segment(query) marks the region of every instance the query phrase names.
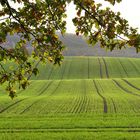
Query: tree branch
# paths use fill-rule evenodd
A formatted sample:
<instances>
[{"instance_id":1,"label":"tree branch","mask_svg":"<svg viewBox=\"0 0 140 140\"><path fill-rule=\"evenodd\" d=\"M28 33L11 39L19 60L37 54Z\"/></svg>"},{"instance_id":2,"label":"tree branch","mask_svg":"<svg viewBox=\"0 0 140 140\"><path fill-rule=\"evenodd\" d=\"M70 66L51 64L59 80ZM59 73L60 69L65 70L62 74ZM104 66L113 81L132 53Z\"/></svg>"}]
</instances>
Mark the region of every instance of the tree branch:
<instances>
[{"instance_id":1,"label":"tree branch","mask_svg":"<svg viewBox=\"0 0 140 140\"><path fill-rule=\"evenodd\" d=\"M0 21L2 21L10 18L10 15L9 17L5 17L0 19Z\"/></svg>"}]
</instances>

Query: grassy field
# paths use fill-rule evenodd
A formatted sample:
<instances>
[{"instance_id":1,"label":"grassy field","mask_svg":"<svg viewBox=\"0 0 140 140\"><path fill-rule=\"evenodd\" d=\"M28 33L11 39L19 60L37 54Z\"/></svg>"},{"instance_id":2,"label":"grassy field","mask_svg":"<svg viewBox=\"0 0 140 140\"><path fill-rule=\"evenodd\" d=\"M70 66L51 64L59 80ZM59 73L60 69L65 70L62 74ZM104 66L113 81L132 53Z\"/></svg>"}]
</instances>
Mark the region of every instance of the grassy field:
<instances>
[{"instance_id":1,"label":"grassy field","mask_svg":"<svg viewBox=\"0 0 140 140\"><path fill-rule=\"evenodd\" d=\"M13 100L9 99L2 86L0 90L0 139L3 140L51 140L140 140L140 68L140 59L136 58L130 58L84 57L65 57L64 64L60 67L53 67L50 63L45 66L40 65L41 74L36 77L32 77L31 84L27 90L18 92L18 97Z\"/></svg>"},{"instance_id":2,"label":"grassy field","mask_svg":"<svg viewBox=\"0 0 140 140\"><path fill-rule=\"evenodd\" d=\"M45 66L40 65L41 74L38 76L33 78L33 80L52 80L67 79L65 80L72 79L97 79L116 78L140 78L140 59L138 58L120 58L114 57L116 58L106 57L65 57L65 59L62 66L61 67L57 66L54 67L53 65L49 64L48 64Z\"/></svg>"}]
</instances>

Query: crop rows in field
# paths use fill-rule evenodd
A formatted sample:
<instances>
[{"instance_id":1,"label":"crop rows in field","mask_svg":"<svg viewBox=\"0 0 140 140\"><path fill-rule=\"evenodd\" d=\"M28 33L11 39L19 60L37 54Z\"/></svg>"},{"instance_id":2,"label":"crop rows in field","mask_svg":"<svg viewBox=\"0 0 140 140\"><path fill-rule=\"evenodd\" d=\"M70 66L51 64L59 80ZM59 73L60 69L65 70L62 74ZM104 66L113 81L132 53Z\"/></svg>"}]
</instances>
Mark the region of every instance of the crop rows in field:
<instances>
[{"instance_id":1,"label":"crop rows in field","mask_svg":"<svg viewBox=\"0 0 140 140\"><path fill-rule=\"evenodd\" d=\"M76 80L40 80L32 81L28 89L19 93L18 98L9 103L7 96L1 96L0 109L0 132L1 136L0 139L10 139L10 135L17 136L21 139L23 134L24 137L30 133L29 138L30 140L36 138L45 139L43 138L55 139L59 138L70 139L93 139L93 137L101 139L112 139L123 138L128 139L130 138L135 139L139 139L140 127L139 117L140 109L140 91L138 87L140 83L140 79L128 79L106 79L102 80L98 79ZM57 136L52 138L51 134ZM80 136L86 134L82 137ZM33 87L34 84L35 90ZM40 134L40 137L37 136ZM102 137L98 137L102 135Z\"/></svg>"},{"instance_id":2,"label":"crop rows in field","mask_svg":"<svg viewBox=\"0 0 140 140\"><path fill-rule=\"evenodd\" d=\"M45 65L42 66L41 64L39 67L41 72L38 77L34 77L31 79L38 80L48 80L67 79L93 79L97 78L101 79L116 78L136 78L140 77L140 68L139 70L140 64L140 60L137 58L118 58L98 57L65 57L63 64L59 67L60 66L53 66L53 65L48 63L45 67Z\"/></svg>"},{"instance_id":3,"label":"crop rows in field","mask_svg":"<svg viewBox=\"0 0 140 140\"><path fill-rule=\"evenodd\" d=\"M79 115L79 116L64 116L51 117L53 116L47 117L21 117L5 118L1 118L0 121L0 139L9 140L13 139L12 140L20 138L21 139L25 139L25 138L30 140L39 139L51 139L55 140L59 138L62 139L74 139L91 140L94 138L104 140L109 140L113 139L118 140L118 138L121 139L125 139L129 140L134 139L138 140L140 135L140 126L139 121L137 124L138 117L134 116L133 121L132 116L114 116L115 120L108 116L107 115L105 119L103 116L89 116L85 118L85 117ZM134 124L131 125L131 124L132 120Z\"/></svg>"},{"instance_id":4,"label":"crop rows in field","mask_svg":"<svg viewBox=\"0 0 140 140\"><path fill-rule=\"evenodd\" d=\"M19 92L18 98L10 103L6 96L1 96L0 109L0 114L34 114L39 115L63 113L77 114L81 113L88 114L101 114L106 113L110 114L119 113L140 113L140 90L137 84L136 86L134 82L130 82L134 79L119 79L93 80L70 80L40 81L38 80L33 82L36 88L33 91L32 85L25 91ZM135 80L138 84L139 79Z\"/></svg>"},{"instance_id":5,"label":"crop rows in field","mask_svg":"<svg viewBox=\"0 0 140 140\"><path fill-rule=\"evenodd\" d=\"M38 66L41 71L40 75L32 78L29 88L24 91L18 91L18 97L11 101L7 95L4 95L4 88L0 88L0 139L11 139L10 135L17 137L28 136L29 132L31 134L29 139L44 139L44 137L50 139L71 139L92 139L95 135L95 139L115 139L119 138L122 139L138 139L140 131L140 123L139 119L140 109L140 70L140 59L120 58L86 57L66 57L61 67L51 65L51 64L42 65ZM38 137L39 133L42 136Z\"/></svg>"}]
</instances>

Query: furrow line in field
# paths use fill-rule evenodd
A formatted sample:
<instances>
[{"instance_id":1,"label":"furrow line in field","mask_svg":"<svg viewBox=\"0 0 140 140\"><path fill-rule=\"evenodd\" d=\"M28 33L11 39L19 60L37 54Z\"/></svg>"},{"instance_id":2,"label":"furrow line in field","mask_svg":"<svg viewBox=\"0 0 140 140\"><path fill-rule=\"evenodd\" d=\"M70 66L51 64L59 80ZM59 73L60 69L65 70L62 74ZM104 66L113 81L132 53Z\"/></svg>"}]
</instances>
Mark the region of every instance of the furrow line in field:
<instances>
[{"instance_id":1,"label":"furrow line in field","mask_svg":"<svg viewBox=\"0 0 140 140\"><path fill-rule=\"evenodd\" d=\"M82 98L82 101L79 107L79 109L77 113L83 113L86 107L85 105L86 103L86 97L84 95Z\"/></svg>"},{"instance_id":2,"label":"furrow line in field","mask_svg":"<svg viewBox=\"0 0 140 140\"><path fill-rule=\"evenodd\" d=\"M135 69L136 70L139 75L140 73L140 72L133 62L132 61L128 59L128 60Z\"/></svg>"},{"instance_id":3,"label":"furrow line in field","mask_svg":"<svg viewBox=\"0 0 140 140\"><path fill-rule=\"evenodd\" d=\"M86 100L85 105L84 113L86 113L90 110L88 110L90 105L90 98L89 100L88 96L86 96Z\"/></svg>"},{"instance_id":4,"label":"furrow line in field","mask_svg":"<svg viewBox=\"0 0 140 140\"><path fill-rule=\"evenodd\" d=\"M0 113L3 113L4 112L13 106L21 102L26 99L29 99L29 97L27 98L25 98L18 101L8 106L0 111ZM33 104L26 108L25 110L28 108L29 109L34 103ZM52 82L52 81L51 80L51 82ZM41 94L40 93L40 95L41 95ZM37 96L38 96L38 95L37 94ZM26 111L24 111L24 112L25 112Z\"/></svg>"},{"instance_id":5,"label":"furrow line in field","mask_svg":"<svg viewBox=\"0 0 140 140\"><path fill-rule=\"evenodd\" d=\"M55 113L62 113L64 108L67 107L66 103L64 102L63 104L59 105L59 106L56 111ZM71 112L69 111L68 110L67 108L67 111L68 112ZM71 101L71 103L72 103L72 102ZM65 111L65 110L64 109L64 111Z\"/></svg>"},{"instance_id":6,"label":"furrow line in field","mask_svg":"<svg viewBox=\"0 0 140 140\"><path fill-rule=\"evenodd\" d=\"M76 101L75 105L71 111L71 113L74 113L75 114L79 105L81 101L81 98L79 96L78 99L76 97Z\"/></svg>"},{"instance_id":7,"label":"furrow line in field","mask_svg":"<svg viewBox=\"0 0 140 140\"><path fill-rule=\"evenodd\" d=\"M71 102L70 100L69 104L66 105L66 109L67 111L65 112L70 113L71 113L72 108L70 108L70 104L72 107L73 102L75 98L73 96L71 100L70 98Z\"/></svg>"},{"instance_id":8,"label":"furrow line in field","mask_svg":"<svg viewBox=\"0 0 140 140\"><path fill-rule=\"evenodd\" d=\"M105 128L106 129L102 128L104 129L100 128L102 129L88 128L55 128L57 129L53 128L51 128L45 129L47 128L43 129L41 128L35 129L31 128L33 129L2 129L1 128L0 133L18 133L16 132L20 133L29 132L35 132L33 133L38 132L42 132L40 133L49 132L128 132L132 133L136 132L139 133L140 131L140 129L134 128L128 128L124 129L120 128L121 129L111 128L113 129Z\"/></svg>"},{"instance_id":9,"label":"furrow line in field","mask_svg":"<svg viewBox=\"0 0 140 140\"><path fill-rule=\"evenodd\" d=\"M108 112L108 108L106 99L100 92L94 79L93 81L97 94L102 98L104 106L104 113L107 113Z\"/></svg>"},{"instance_id":10,"label":"furrow line in field","mask_svg":"<svg viewBox=\"0 0 140 140\"><path fill-rule=\"evenodd\" d=\"M46 82L43 82L39 88L37 88L37 93L41 94L40 93L46 88Z\"/></svg>"},{"instance_id":11,"label":"furrow line in field","mask_svg":"<svg viewBox=\"0 0 140 140\"><path fill-rule=\"evenodd\" d=\"M64 101L62 104L58 105L58 107L56 109L55 113L62 113L62 111L65 105L66 105Z\"/></svg>"},{"instance_id":12,"label":"furrow line in field","mask_svg":"<svg viewBox=\"0 0 140 140\"><path fill-rule=\"evenodd\" d=\"M21 112L19 113L22 114L29 110L32 106L38 102L40 101L38 100L34 102L32 104L26 108Z\"/></svg>"},{"instance_id":13,"label":"furrow line in field","mask_svg":"<svg viewBox=\"0 0 140 140\"><path fill-rule=\"evenodd\" d=\"M86 83L85 79L83 84L85 84L81 87L83 87L83 93L84 91L83 96L84 100L83 98L83 103L81 107L82 112L84 112L85 113L87 109L87 101L88 103L87 99L88 101L87 96L87 91L86 93L87 90Z\"/></svg>"},{"instance_id":14,"label":"furrow line in field","mask_svg":"<svg viewBox=\"0 0 140 140\"><path fill-rule=\"evenodd\" d=\"M40 101L38 100L34 102L23 110L23 111L19 113L22 114L26 112L28 110L35 104ZM48 85L40 92L41 93L36 96L39 96L45 92L52 83L54 81L50 81ZM40 98L40 100L41 100L41 99Z\"/></svg>"},{"instance_id":15,"label":"furrow line in field","mask_svg":"<svg viewBox=\"0 0 140 140\"><path fill-rule=\"evenodd\" d=\"M81 106L83 103L84 98L82 96L81 99L76 109L75 113L80 113L82 108L81 107Z\"/></svg>"},{"instance_id":16,"label":"furrow line in field","mask_svg":"<svg viewBox=\"0 0 140 140\"><path fill-rule=\"evenodd\" d=\"M89 78L89 72L90 74L89 69L89 56L88 59L88 80Z\"/></svg>"},{"instance_id":17,"label":"furrow line in field","mask_svg":"<svg viewBox=\"0 0 140 140\"><path fill-rule=\"evenodd\" d=\"M90 105L90 98L89 100L88 96L86 96L86 102L85 107L86 105L85 112L86 112L90 111L88 110Z\"/></svg>"},{"instance_id":18,"label":"furrow line in field","mask_svg":"<svg viewBox=\"0 0 140 140\"><path fill-rule=\"evenodd\" d=\"M90 104L89 103L90 101L88 97L86 95L86 99L85 108L85 112L88 112L88 108Z\"/></svg>"},{"instance_id":19,"label":"furrow line in field","mask_svg":"<svg viewBox=\"0 0 140 140\"><path fill-rule=\"evenodd\" d=\"M86 103L87 105L87 96L84 96L84 101L82 107L84 114L86 112L87 108Z\"/></svg>"},{"instance_id":20,"label":"furrow line in field","mask_svg":"<svg viewBox=\"0 0 140 140\"><path fill-rule=\"evenodd\" d=\"M105 67L106 73L106 77L109 78L109 76L107 64L104 58L101 59L103 60Z\"/></svg>"},{"instance_id":21,"label":"furrow line in field","mask_svg":"<svg viewBox=\"0 0 140 140\"><path fill-rule=\"evenodd\" d=\"M53 95L57 90L59 87L61 83L61 81L59 81L58 85L56 87L51 93L49 96Z\"/></svg>"},{"instance_id":22,"label":"furrow line in field","mask_svg":"<svg viewBox=\"0 0 140 140\"><path fill-rule=\"evenodd\" d=\"M125 79L121 79L130 86L134 88L135 89L136 89L140 91L140 88L137 87L132 84Z\"/></svg>"},{"instance_id":23,"label":"furrow line in field","mask_svg":"<svg viewBox=\"0 0 140 140\"><path fill-rule=\"evenodd\" d=\"M1 111L0 109L0 113L3 113L4 112L15 105L16 105L24 100L28 99L26 98L19 100L12 104L11 104L3 109Z\"/></svg>"},{"instance_id":24,"label":"furrow line in field","mask_svg":"<svg viewBox=\"0 0 140 140\"><path fill-rule=\"evenodd\" d=\"M53 95L57 90L58 89L61 82L60 80L58 84L56 87L48 96L49 97ZM43 109L47 107L47 105L44 106L46 107L42 107L44 108L40 110L39 113L43 110L45 110Z\"/></svg>"},{"instance_id":25,"label":"furrow line in field","mask_svg":"<svg viewBox=\"0 0 140 140\"><path fill-rule=\"evenodd\" d=\"M101 62L99 57L98 60L100 68L100 77L103 78L102 69L102 67Z\"/></svg>"},{"instance_id":26,"label":"furrow line in field","mask_svg":"<svg viewBox=\"0 0 140 140\"><path fill-rule=\"evenodd\" d=\"M63 79L65 70L66 68L66 63L64 63L64 67L62 71L61 79Z\"/></svg>"},{"instance_id":27,"label":"furrow line in field","mask_svg":"<svg viewBox=\"0 0 140 140\"><path fill-rule=\"evenodd\" d=\"M75 99L77 101L77 98L74 98L72 103L70 107L72 108L69 109L69 113L73 113L76 106L75 107L75 103L77 106L77 102L75 102ZM78 97L78 99L79 99L79 98ZM74 105L73 106L73 104L74 104Z\"/></svg>"},{"instance_id":28,"label":"furrow line in field","mask_svg":"<svg viewBox=\"0 0 140 140\"><path fill-rule=\"evenodd\" d=\"M127 77L129 77L127 72L124 66L120 60L121 59L118 59L120 64L122 67Z\"/></svg>"},{"instance_id":29,"label":"furrow line in field","mask_svg":"<svg viewBox=\"0 0 140 140\"><path fill-rule=\"evenodd\" d=\"M113 103L114 112L117 113L117 109L114 101L111 97L112 105Z\"/></svg>"},{"instance_id":30,"label":"furrow line in field","mask_svg":"<svg viewBox=\"0 0 140 140\"><path fill-rule=\"evenodd\" d=\"M72 59L69 63L68 75L66 76L68 76L67 79L70 79L70 72L72 63Z\"/></svg>"},{"instance_id":31,"label":"furrow line in field","mask_svg":"<svg viewBox=\"0 0 140 140\"><path fill-rule=\"evenodd\" d=\"M48 79L49 81L52 74L54 67L52 65L50 72L48 76Z\"/></svg>"},{"instance_id":32,"label":"furrow line in field","mask_svg":"<svg viewBox=\"0 0 140 140\"><path fill-rule=\"evenodd\" d=\"M113 78L113 82L121 89L127 93L128 93L132 95L134 95L140 97L140 95L136 94L131 91L129 91L129 90L125 88L121 85L115 80Z\"/></svg>"},{"instance_id":33,"label":"furrow line in field","mask_svg":"<svg viewBox=\"0 0 140 140\"><path fill-rule=\"evenodd\" d=\"M53 81L48 81L50 82L46 85L48 86L44 86L46 87L37 95L40 96L41 95L52 85Z\"/></svg>"},{"instance_id":34,"label":"furrow line in field","mask_svg":"<svg viewBox=\"0 0 140 140\"><path fill-rule=\"evenodd\" d=\"M132 109L134 113L138 113L137 112L134 107L133 105L134 103L130 101L129 100L129 104L130 104Z\"/></svg>"},{"instance_id":35,"label":"furrow line in field","mask_svg":"<svg viewBox=\"0 0 140 140\"><path fill-rule=\"evenodd\" d=\"M77 103L76 105L75 103L75 106L72 112L73 113L75 114L75 112L76 114L79 107L80 101L81 103L81 98L79 96Z\"/></svg>"}]
</instances>

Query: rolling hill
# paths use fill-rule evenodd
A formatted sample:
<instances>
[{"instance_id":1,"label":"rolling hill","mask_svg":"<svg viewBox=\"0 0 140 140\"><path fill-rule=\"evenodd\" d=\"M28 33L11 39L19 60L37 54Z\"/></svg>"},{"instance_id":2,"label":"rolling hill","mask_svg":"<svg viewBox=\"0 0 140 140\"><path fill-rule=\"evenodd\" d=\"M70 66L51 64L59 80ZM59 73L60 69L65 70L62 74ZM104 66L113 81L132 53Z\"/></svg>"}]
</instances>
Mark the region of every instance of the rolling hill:
<instances>
[{"instance_id":1,"label":"rolling hill","mask_svg":"<svg viewBox=\"0 0 140 140\"><path fill-rule=\"evenodd\" d=\"M0 86L0 140L68 140L139 140L140 136L140 63L140 59L131 57L139 57L139 54L136 54L134 48L128 48L122 51L116 50L113 52L107 52L96 45L94 48L88 47L80 36L78 37L68 33L64 38L60 35L61 41L62 39L67 46L67 50L64 51L65 58L63 64L60 66L55 66L49 63L43 65L39 65L40 74L37 76L32 76L29 87L25 90L17 90L17 97L13 100L10 99L4 89L4 86ZM5 67L12 65L14 67L14 63L8 63ZM29 44L28 48L30 48Z\"/></svg>"},{"instance_id":2,"label":"rolling hill","mask_svg":"<svg viewBox=\"0 0 140 140\"><path fill-rule=\"evenodd\" d=\"M110 51L99 47L100 46L98 42L94 47L88 46L85 40L82 36L77 36L74 34L72 34L68 33L63 36L62 35L58 33L60 40L62 40L66 47L63 53L66 56L100 56L117 57L140 57L140 54L136 52L135 48L128 48L120 50L115 50L111 52ZM10 36L8 34L7 39L7 43L4 44L5 47L14 47L15 41L16 43L19 39L19 37L18 35ZM30 53L32 50L31 46L30 48L31 42L28 42L27 45L26 45Z\"/></svg>"},{"instance_id":3,"label":"rolling hill","mask_svg":"<svg viewBox=\"0 0 140 140\"><path fill-rule=\"evenodd\" d=\"M81 36L77 36L74 34L65 34L65 36L64 37L59 34L60 40L62 40L64 43L66 47L66 51L65 49L64 54L66 56L100 56L117 57L140 57L140 54L136 52L135 48L131 47L133 48L128 47L124 48L121 50L116 49L111 52L110 51L105 49L106 48L100 48L100 44L98 43L93 47L87 44L85 39Z\"/></svg>"}]
</instances>

